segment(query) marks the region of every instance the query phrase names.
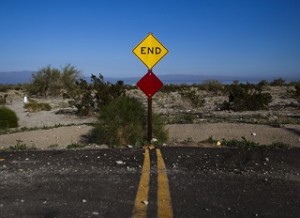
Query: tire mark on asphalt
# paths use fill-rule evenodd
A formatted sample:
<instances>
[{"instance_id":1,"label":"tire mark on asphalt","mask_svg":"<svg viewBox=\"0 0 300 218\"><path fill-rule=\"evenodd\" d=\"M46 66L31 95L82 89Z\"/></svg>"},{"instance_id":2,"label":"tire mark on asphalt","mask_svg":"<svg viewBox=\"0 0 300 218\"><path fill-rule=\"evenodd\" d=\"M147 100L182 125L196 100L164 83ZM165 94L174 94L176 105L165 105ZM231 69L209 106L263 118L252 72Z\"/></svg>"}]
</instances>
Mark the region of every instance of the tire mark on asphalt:
<instances>
[{"instance_id":1,"label":"tire mark on asphalt","mask_svg":"<svg viewBox=\"0 0 300 218\"><path fill-rule=\"evenodd\" d=\"M136 197L134 206L133 213L132 217L136 218L141 217L147 217L147 213L148 197L149 190L150 172L150 164L149 149L147 148L145 148L144 160L141 177L140 180Z\"/></svg>"},{"instance_id":2,"label":"tire mark on asphalt","mask_svg":"<svg viewBox=\"0 0 300 218\"><path fill-rule=\"evenodd\" d=\"M167 175L166 168L160 149L156 149L157 161L157 174L158 172L157 178L158 182L157 197L157 208L158 206L157 213L157 217L173 217L173 212L172 208L170 192L169 183Z\"/></svg>"}]
</instances>

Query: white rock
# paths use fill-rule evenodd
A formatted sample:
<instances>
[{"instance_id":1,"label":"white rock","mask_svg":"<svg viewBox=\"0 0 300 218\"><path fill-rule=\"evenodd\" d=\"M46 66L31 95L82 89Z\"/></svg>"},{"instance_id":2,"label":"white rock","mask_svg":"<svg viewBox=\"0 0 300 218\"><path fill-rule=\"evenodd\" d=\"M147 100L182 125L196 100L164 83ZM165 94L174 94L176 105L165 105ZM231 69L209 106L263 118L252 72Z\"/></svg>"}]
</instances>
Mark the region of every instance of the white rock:
<instances>
[{"instance_id":1,"label":"white rock","mask_svg":"<svg viewBox=\"0 0 300 218\"><path fill-rule=\"evenodd\" d=\"M154 142L158 142L158 139L154 138L152 138L151 142L154 143Z\"/></svg>"},{"instance_id":2,"label":"white rock","mask_svg":"<svg viewBox=\"0 0 300 218\"><path fill-rule=\"evenodd\" d=\"M142 201L143 204L148 205L150 203L147 201Z\"/></svg>"},{"instance_id":3,"label":"white rock","mask_svg":"<svg viewBox=\"0 0 300 218\"><path fill-rule=\"evenodd\" d=\"M125 163L123 161L119 160L115 162L117 163L116 164L120 165L124 165Z\"/></svg>"},{"instance_id":4,"label":"white rock","mask_svg":"<svg viewBox=\"0 0 300 218\"><path fill-rule=\"evenodd\" d=\"M253 136L255 136L258 135L254 132L253 131L251 135Z\"/></svg>"}]
</instances>

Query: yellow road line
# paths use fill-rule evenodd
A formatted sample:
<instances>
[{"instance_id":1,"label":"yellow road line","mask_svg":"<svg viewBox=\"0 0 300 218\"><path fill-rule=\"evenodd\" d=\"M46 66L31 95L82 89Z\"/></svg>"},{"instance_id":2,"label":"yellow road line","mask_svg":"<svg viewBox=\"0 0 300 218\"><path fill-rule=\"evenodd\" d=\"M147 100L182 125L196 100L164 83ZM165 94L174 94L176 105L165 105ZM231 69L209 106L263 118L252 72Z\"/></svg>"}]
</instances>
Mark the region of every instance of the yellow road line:
<instances>
[{"instance_id":1,"label":"yellow road line","mask_svg":"<svg viewBox=\"0 0 300 218\"><path fill-rule=\"evenodd\" d=\"M157 208L158 206L157 212L157 216L158 218L163 217L173 217L173 212L171 203L171 199L169 185L165 164L163 160L162 155L159 149L156 150L157 160L157 168L158 176L157 181L158 185L157 194Z\"/></svg>"},{"instance_id":2,"label":"yellow road line","mask_svg":"<svg viewBox=\"0 0 300 218\"><path fill-rule=\"evenodd\" d=\"M150 170L150 164L149 149L147 148L145 148L144 160L142 172L139 184L134 207L133 212L133 216L134 218L138 218L147 217L147 213L148 197L149 190Z\"/></svg>"}]
</instances>

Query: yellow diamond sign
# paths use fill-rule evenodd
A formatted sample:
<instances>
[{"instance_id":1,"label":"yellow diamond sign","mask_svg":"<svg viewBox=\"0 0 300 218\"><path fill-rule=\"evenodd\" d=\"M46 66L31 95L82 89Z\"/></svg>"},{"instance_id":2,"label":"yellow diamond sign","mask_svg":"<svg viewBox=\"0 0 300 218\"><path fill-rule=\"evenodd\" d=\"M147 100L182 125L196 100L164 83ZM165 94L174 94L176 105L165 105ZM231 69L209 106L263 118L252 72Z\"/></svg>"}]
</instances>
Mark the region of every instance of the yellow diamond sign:
<instances>
[{"instance_id":1,"label":"yellow diamond sign","mask_svg":"<svg viewBox=\"0 0 300 218\"><path fill-rule=\"evenodd\" d=\"M149 33L147 37L140 42L132 51L147 67L149 70L153 68L168 52L168 50L156 39L152 33Z\"/></svg>"}]
</instances>

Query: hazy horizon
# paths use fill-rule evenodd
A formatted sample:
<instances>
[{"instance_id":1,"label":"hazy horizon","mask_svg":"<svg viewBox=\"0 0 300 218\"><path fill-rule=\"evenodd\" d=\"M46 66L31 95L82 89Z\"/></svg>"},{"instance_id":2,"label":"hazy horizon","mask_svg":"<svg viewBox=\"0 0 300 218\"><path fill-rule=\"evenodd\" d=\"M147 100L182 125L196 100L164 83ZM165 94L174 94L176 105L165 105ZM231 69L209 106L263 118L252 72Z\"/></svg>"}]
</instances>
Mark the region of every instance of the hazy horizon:
<instances>
[{"instance_id":1,"label":"hazy horizon","mask_svg":"<svg viewBox=\"0 0 300 218\"><path fill-rule=\"evenodd\" d=\"M216 80L220 82L225 84L229 84L236 80L242 83L250 82L251 83L257 83L263 80L266 80L270 82L276 79L281 78L289 82L296 81L300 81L299 77L295 76L271 77L262 75L260 76L235 76L213 75L201 74L203 75L195 74L194 75L190 74L188 75L183 73L181 74L161 74L157 75L164 83L183 84L201 83L210 80ZM0 84L10 84L27 83L31 81L33 75L36 71L15 71L11 72L0 72ZM119 80L123 80L127 84L135 84L141 78L139 75L135 76L111 77L107 76L108 75L103 75L105 80L114 83ZM91 80L90 79L90 75L81 75L79 76L87 81ZM99 74L94 74L97 76Z\"/></svg>"}]
</instances>

